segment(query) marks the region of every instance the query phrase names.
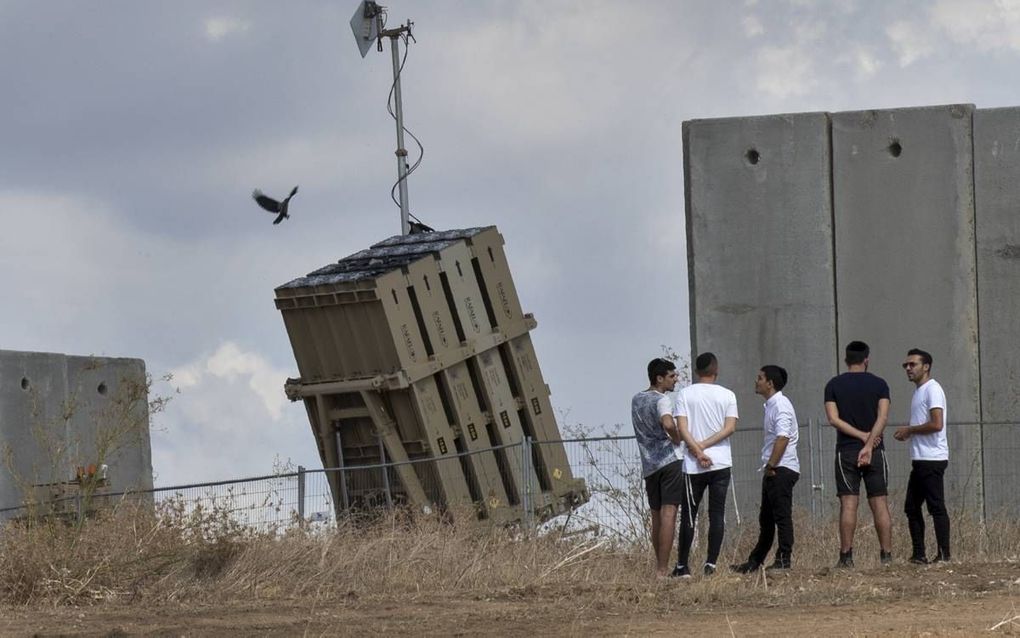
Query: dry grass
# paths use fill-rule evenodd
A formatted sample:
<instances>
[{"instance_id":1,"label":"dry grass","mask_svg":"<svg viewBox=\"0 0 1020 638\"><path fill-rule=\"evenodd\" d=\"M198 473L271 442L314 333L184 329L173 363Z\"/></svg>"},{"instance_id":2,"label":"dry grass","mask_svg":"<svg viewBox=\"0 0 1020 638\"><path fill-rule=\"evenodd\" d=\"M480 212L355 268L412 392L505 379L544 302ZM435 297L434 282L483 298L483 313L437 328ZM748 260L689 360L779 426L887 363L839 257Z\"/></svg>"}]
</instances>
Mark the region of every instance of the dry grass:
<instances>
[{"instance_id":1,"label":"dry grass","mask_svg":"<svg viewBox=\"0 0 1020 638\"><path fill-rule=\"evenodd\" d=\"M948 599L960 595L944 572L899 564L890 570L879 570L874 534L863 516L856 549L858 570L847 572L830 569L836 556L835 523L813 524L804 516L798 519L794 574L780 577L718 575L680 583L651 576L650 552L645 546L621 547L596 538L560 539L555 532L524 539L510 530L446 524L433 518L393 514L371 523L314 531L297 528L260 533L237 526L225 511L187 511L178 504L157 511L124 505L84 524L80 530L56 521L9 523L0 535L0 604L33 606L176 601L206 603L245 600L295 599L347 603L391 597L444 596L482 600L514 599L573 600L577 610L620 607L664 612L677 607L720 608L752 600L763 606L837 604L923 593ZM1020 555L1020 524L1001 521L985 528L967 519L958 519L954 528L954 556L965 561L1011 565ZM742 529L731 526L722 563L741 561L754 540L756 526L745 524ZM906 530L901 525L894 530L896 556L907 556ZM695 548L695 563L702 558L703 548Z\"/></svg>"}]
</instances>

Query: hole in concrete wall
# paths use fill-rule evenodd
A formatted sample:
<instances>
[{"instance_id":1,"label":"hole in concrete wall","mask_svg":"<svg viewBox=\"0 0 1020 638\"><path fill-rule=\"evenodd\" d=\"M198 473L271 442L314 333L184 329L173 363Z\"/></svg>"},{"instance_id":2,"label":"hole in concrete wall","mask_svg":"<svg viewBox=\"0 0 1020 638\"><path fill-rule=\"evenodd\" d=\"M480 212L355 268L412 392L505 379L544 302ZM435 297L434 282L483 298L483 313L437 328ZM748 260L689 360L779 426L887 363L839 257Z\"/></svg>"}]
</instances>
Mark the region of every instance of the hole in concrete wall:
<instances>
[{"instance_id":1,"label":"hole in concrete wall","mask_svg":"<svg viewBox=\"0 0 1020 638\"><path fill-rule=\"evenodd\" d=\"M902 147L899 141L894 139L887 148L888 151L892 157L899 157L902 152Z\"/></svg>"},{"instance_id":2,"label":"hole in concrete wall","mask_svg":"<svg viewBox=\"0 0 1020 638\"><path fill-rule=\"evenodd\" d=\"M756 149L752 148L745 153L745 158L749 164L756 165L760 160L760 153Z\"/></svg>"},{"instance_id":3,"label":"hole in concrete wall","mask_svg":"<svg viewBox=\"0 0 1020 638\"><path fill-rule=\"evenodd\" d=\"M21 381L21 388L24 390L28 390L30 386L30 381L26 378L22 378Z\"/></svg>"},{"instance_id":4,"label":"hole in concrete wall","mask_svg":"<svg viewBox=\"0 0 1020 638\"><path fill-rule=\"evenodd\" d=\"M108 391L107 384L106 386L105 382L101 382L98 386L97 388L97 392L101 395L106 395Z\"/></svg>"}]
</instances>

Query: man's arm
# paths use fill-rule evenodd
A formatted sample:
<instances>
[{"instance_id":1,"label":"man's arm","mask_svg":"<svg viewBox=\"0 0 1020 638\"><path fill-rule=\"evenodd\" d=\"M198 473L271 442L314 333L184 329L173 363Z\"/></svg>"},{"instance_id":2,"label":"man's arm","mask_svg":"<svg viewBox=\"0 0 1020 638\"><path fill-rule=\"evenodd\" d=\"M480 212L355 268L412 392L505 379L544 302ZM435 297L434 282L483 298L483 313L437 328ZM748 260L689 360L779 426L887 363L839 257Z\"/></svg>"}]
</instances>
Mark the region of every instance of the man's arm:
<instances>
[{"instance_id":1,"label":"man's arm","mask_svg":"<svg viewBox=\"0 0 1020 638\"><path fill-rule=\"evenodd\" d=\"M941 408L932 408L929 412L929 421L921 425L913 426L903 426L897 429L894 436L897 440L904 441L908 438L913 435L934 433L942 430L944 426L944 410Z\"/></svg>"},{"instance_id":2,"label":"man's arm","mask_svg":"<svg viewBox=\"0 0 1020 638\"><path fill-rule=\"evenodd\" d=\"M850 437L855 438L863 442L868 440L868 433L858 429L840 418L837 406L834 401L826 401L824 405L826 413L829 423L839 431Z\"/></svg>"},{"instance_id":3,"label":"man's arm","mask_svg":"<svg viewBox=\"0 0 1020 638\"><path fill-rule=\"evenodd\" d=\"M863 466L870 465L873 448L881 439L882 435L887 423L890 404L890 400L885 397L879 400L876 420L871 430L864 441L864 446L860 452L858 458L858 466Z\"/></svg>"},{"instance_id":4,"label":"man's arm","mask_svg":"<svg viewBox=\"0 0 1020 638\"><path fill-rule=\"evenodd\" d=\"M706 467L711 466L711 459L705 454L703 449L693 437L690 433L688 425L687 417L682 415L677 418L677 423L680 435L683 441L687 446L688 450L698 461L699 465Z\"/></svg>"},{"instance_id":5,"label":"man's arm","mask_svg":"<svg viewBox=\"0 0 1020 638\"><path fill-rule=\"evenodd\" d=\"M665 414L660 417L660 422L664 430L669 438L675 445L679 445L682 441L679 429L674 418L671 414Z\"/></svg>"},{"instance_id":6,"label":"man's arm","mask_svg":"<svg viewBox=\"0 0 1020 638\"><path fill-rule=\"evenodd\" d=\"M766 476L775 476L775 469L778 465L784 454L790 439L784 436L777 436L772 452L767 463Z\"/></svg>"},{"instance_id":7,"label":"man's arm","mask_svg":"<svg viewBox=\"0 0 1020 638\"><path fill-rule=\"evenodd\" d=\"M735 432L737 421L737 417L726 417L722 429L706 439L700 442L699 444L702 449L708 448L728 438Z\"/></svg>"}]
</instances>

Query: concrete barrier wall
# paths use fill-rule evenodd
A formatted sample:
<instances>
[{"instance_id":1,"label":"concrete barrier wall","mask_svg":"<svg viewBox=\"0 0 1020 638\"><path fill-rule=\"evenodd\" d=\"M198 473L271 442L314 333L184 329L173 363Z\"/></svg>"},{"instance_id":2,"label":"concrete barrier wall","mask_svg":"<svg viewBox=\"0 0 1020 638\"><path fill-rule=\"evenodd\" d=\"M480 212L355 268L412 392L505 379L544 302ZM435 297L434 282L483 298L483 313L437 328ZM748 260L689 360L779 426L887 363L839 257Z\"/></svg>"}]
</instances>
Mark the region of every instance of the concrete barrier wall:
<instances>
[{"instance_id":1,"label":"concrete barrier wall","mask_svg":"<svg viewBox=\"0 0 1020 638\"><path fill-rule=\"evenodd\" d=\"M703 351L713 351L721 361L720 382L737 393L743 428L760 426L763 413L761 399L754 394L753 383L758 368L771 362L785 367L791 376L786 393L804 415L820 407L824 382L835 373L835 322L830 174L829 120L824 113L804 114L685 122L684 129L692 357Z\"/></svg>"},{"instance_id":2,"label":"concrete barrier wall","mask_svg":"<svg viewBox=\"0 0 1020 638\"><path fill-rule=\"evenodd\" d=\"M684 127L692 352L715 350L723 362L723 383L737 391L744 427L758 425L762 409L748 382L762 363L773 360L791 370L790 394L802 420L823 418L821 387L842 367L842 351L848 341L861 338L872 346L872 371L887 379L892 393L892 423L905 422L913 389L899 366L909 347L929 349L935 360L934 372L948 396L951 460L946 484L952 501L991 512L1005 506L1017 511L1013 496L1019 475L1015 460L1020 444L1020 359L1014 353L1020 330L1020 179L1020 108L977 110L969 104L933 107L690 121ZM906 445L888 440L894 512L900 510L910 460ZM822 420L818 445L832 445L832 430ZM818 483L831 484L831 461L822 463ZM742 445L750 445L749 435L741 435ZM741 472L754 471L750 459Z\"/></svg>"},{"instance_id":3,"label":"concrete barrier wall","mask_svg":"<svg viewBox=\"0 0 1020 638\"><path fill-rule=\"evenodd\" d=\"M23 489L39 484L70 481L75 478L75 467L103 463L109 466L107 491L152 488L152 476L145 369L144 362L138 359L86 357L0 350L0 507L18 506L23 500Z\"/></svg>"}]
</instances>

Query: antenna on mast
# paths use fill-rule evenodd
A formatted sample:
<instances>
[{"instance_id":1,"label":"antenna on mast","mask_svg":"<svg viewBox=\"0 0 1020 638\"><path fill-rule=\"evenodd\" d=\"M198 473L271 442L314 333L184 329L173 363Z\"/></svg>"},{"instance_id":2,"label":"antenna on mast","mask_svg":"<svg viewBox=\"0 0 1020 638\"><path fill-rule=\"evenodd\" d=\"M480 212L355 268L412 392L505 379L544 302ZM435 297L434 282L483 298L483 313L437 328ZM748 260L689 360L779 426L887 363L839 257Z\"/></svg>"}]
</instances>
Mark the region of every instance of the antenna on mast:
<instances>
[{"instance_id":1,"label":"antenna on mast","mask_svg":"<svg viewBox=\"0 0 1020 638\"><path fill-rule=\"evenodd\" d=\"M386 9L373 0L362 0L354 14L350 23L362 57L365 58L374 41L380 53L383 49L383 38L390 38L393 72L393 81L392 90L395 106L392 114L396 122L398 179L396 187L399 193L399 203L401 218L401 233L405 235L412 233L411 217L408 202L407 177L413 168L409 169L407 161L408 153L404 146L404 131L400 77L402 66L400 58L398 41L403 38L406 49L408 37L413 39L412 30L413 24L410 20L396 28L387 29L385 25Z\"/></svg>"}]
</instances>

